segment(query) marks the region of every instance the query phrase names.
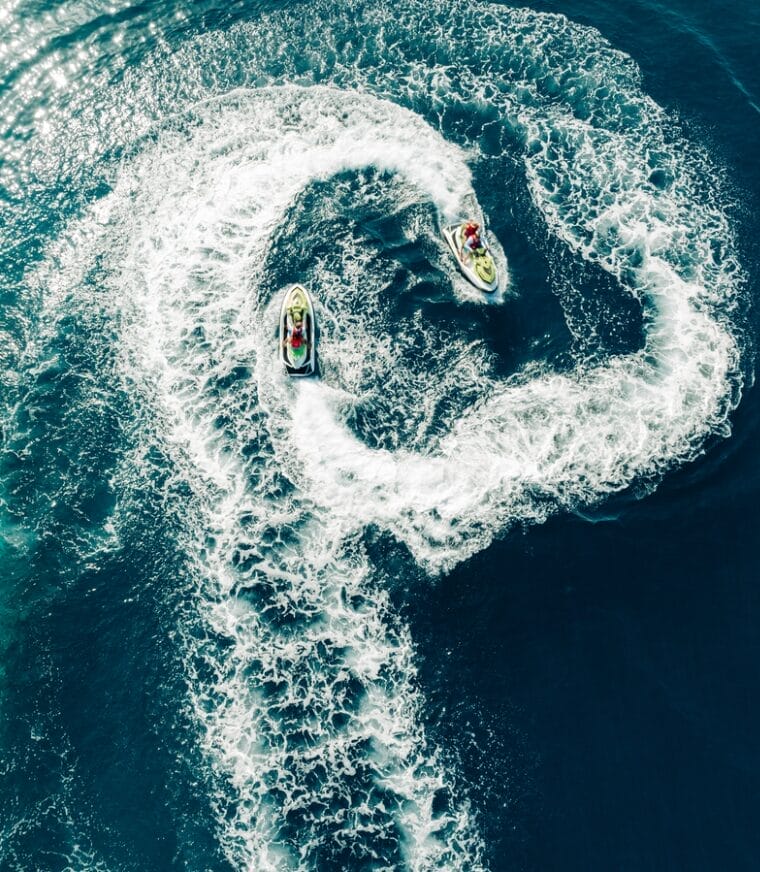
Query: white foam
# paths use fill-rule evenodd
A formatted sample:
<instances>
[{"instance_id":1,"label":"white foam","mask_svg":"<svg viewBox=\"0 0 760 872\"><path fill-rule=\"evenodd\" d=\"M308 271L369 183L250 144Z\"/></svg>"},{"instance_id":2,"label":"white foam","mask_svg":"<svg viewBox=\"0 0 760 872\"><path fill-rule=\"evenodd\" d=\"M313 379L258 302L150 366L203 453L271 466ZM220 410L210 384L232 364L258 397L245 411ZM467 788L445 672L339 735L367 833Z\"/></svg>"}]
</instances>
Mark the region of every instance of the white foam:
<instances>
[{"instance_id":1,"label":"white foam","mask_svg":"<svg viewBox=\"0 0 760 872\"><path fill-rule=\"evenodd\" d=\"M413 869L434 863L456 868L467 858L477 864L480 850L465 805L434 815L431 798L445 779L442 767L428 749L420 725L409 634L388 615L385 595L372 584L365 556L350 536L356 527L331 513L312 512L310 494L282 498L273 481L281 470L296 483L303 482L300 458L277 450L274 459L265 450L270 438L277 447L294 393L274 360L268 320L266 301L257 299L257 272L272 233L299 192L312 182L366 167L402 175L421 201L432 200L440 213L453 215L473 190L462 154L408 111L371 97L325 89L284 88L237 94L196 108L204 121L188 138L169 132L129 170L115 194L135 217L126 234L131 244L120 273L121 293L136 310L129 332L129 365L150 378L161 402L164 438L176 447L175 457L200 493L206 492L202 529L213 532L213 543L198 553L199 606L213 638L228 640L221 650L210 642L202 653L188 637L192 657L205 660L215 678L197 681L194 707L209 755L240 798L222 833L226 853L237 866L258 869L296 868L325 847L325 839L341 842L357 857L371 856L373 842L386 839ZM252 434L244 417L219 429L215 420L233 400L213 388L214 379L243 363L255 369L257 381L239 385L237 401L267 411L255 458L243 463L238 452ZM234 554L255 553L254 570L233 570ZM198 529L190 529L187 546L191 553L197 548ZM299 820L297 844L288 829L293 815ZM262 689L270 683L280 688L272 701ZM298 710L295 727L280 712ZM288 627L292 620L304 624L294 636Z\"/></svg>"},{"instance_id":2,"label":"white foam","mask_svg":"<svg viewBox=\"0 0 760 872\"><path fill-rule=\"evenodd\" d=\"M666 469L699 453L708 434L720 430L736 397L738 349L725 313L737 283L728 222L694 181L704 168L687 169L699 157L663 134L666 118L638 90L638 71L590 32L559 17L467 4L448 15L449 6L398 6L368 6L373 23L420 37L420 58L391 37L375 64L366 65L365 46L340 43L342 29L355 34L354 14L331 11L330 28L322 27L322 10L268 16L267 22L201 38L179 52L173 61L184 73L171 99L193 106L134 146L105 209L50 260L71 289L87 256L106 256L111 294L122 307L123 367L131 386L146 398L145 439L161 442L193 497L181 510L182 542L192 566L199 620L183 625L191 707L217 780L214 796L223 848L235 869L313 869L324 851L354 850L356 857L414 869L481 869L484 851L468 803L460 798L437 814L432 797L453 778L422 729L411 638L392 613L360 542L369 523L393 533L430 572L450 568L517 522L539 522L556 509L594 503L635 483L655 481ZM470 337L430 335L437 325L411 318L391 336L378 329L391 276L367 251L339 239L311 263L327 380L293 385L279 370L272 330L282 288L270 288L262 265L283 232L282 220L309 186L370 167L384 175L364 186L394 216L402 206L436 207L440 224L479 209L468 164L478 153L449 143L420 116L368 93L390 95L441 119L455 100L491 123L497 118L525 143L524 169L532 199L554 236L613 275L643 302L647 342L641 352L559 374L540 365L506 380L494 378L483 343ZM267 87L197 102L241 78L218 65L235 52L252 59L242 79L272 83L268 62L276 57L281 79L314 81L319 68L296 72L295 63L321 56L326 45L335 55L334 83L354 89ZM165 110L160 69L127 76L121 99L144 107L144 117L126 119L121 134L129 142ZM381 406L384 394L391 406L378 416L376 449L355 435L357 408ZM672 183L657 188L649 179L651 154L666 160ZM578 103L556 99L562 76L574 76ZM470 395L467 408L443 414L458 385ZM392 439L400 414L415 420L412 434ZM437 223L420 217L415 233L438 239ZM582 74L568 65L567 56L588 58ZM468 16L477 17L479 42L471 45ZM355 312L356 289L361 281L363 312ZM434 52L449 61L431 70ZM283 43L302 49L282 55Z\"/></svg>"},{"instance_id":3,"label":"white foam","mask_svg":"<svg viewBox=\"0 0 760 872\"><path fill-rule=\"evenodd\" d=\"M542 520L550 503L554 508L597 501L647 475L656 475L663 465L693 456L705 435L723 421L739 354L731 333L701 310L702 289L679 278L673 269L656 256L647 255L635 275L637 293L645 294L653 304L646 344L640 353L566 375L552 373L515 385L505 385L461 420L435 451L427 455L370 450L348 431L321 386L302 390L294 408L291 440L303 457L316 499L334 512L393 530L430 570L446 568L485 546L495 534L516 520Z\"/></svg>"}]
</instances>

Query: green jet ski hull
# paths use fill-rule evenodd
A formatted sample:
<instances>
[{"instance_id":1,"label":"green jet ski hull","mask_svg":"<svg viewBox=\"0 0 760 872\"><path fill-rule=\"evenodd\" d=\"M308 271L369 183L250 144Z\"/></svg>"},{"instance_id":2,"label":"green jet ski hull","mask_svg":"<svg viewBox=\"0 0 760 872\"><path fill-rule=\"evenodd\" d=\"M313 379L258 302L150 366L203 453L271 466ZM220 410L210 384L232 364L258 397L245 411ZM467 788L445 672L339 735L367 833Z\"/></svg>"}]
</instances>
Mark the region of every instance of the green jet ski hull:
<instances>
[{"instance_id":1,"label":"green jet ski hull","mask_svg":"<svg viewBox=\"0 0 760 872\"><path fill-rule=\"evenodd\" d=\"M494 259L488 245L483 240L483 247L472 255L467 254L463 257L460 253L462 242L461 234L464 224L447 225L443 230L443 235L454 255L460 270L467 279L478 289L487 293L493 293L498 288L498 273Z\"/></svg>"},{"instance_id":2,"label":"green jet ski hull","mask_svg":"<svg viewBox=\"0 0 760 872\"><path fill-rule=\"evenodd\" d=\"M291 287L285 295L281 309L279 338L280 356L286 371L291 377L301 377L313 375L316 371L316 322L313 303L310 295L304 286L296 284ZM294 331L300 327L300 343L294 345Z\"/></svg>"}]
</instances>

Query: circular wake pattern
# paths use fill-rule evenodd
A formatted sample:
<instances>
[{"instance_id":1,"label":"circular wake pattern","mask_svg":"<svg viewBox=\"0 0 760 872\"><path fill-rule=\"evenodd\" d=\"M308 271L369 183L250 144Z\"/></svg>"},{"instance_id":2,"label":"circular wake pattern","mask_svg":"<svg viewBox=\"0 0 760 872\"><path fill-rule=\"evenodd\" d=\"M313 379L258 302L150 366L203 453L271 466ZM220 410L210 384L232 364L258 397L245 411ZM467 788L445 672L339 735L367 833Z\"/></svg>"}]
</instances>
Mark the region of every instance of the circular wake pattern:
<instances>
[{"instance_id":1,"label":"circular wake pattern","mask_svg":"<svg viewBox=\"0 0 760 872\"><path fill-rule=\"evenodd\" d=\"M405 197L446 209L472 194L461 153L408 111L376 98L324 89L282 88L242 92L198 106L186 121L174 120L130 166L103 207L89 251L119 264L118 281L110 288L126 311L122 334L125 371L161 402L153 437L174 451L174 461L197 495L194 524L182 519L187 552L195 561L201 624L191 620L185 635L195 714L220 779L235 791L233 799L224 788L216 797L226 853L236 866L260 869L297 868L305 861L320 868L362 861L385 864L385 868L479 865L480 848L465 803L453 803L438 757L424 746L408 631L388 612L386 595L375 584L354 527L314 508L303 459L280 449L296 393L279 369L273 331L280 299L271 299L263 281L278 228L287 226L289 207L309 183L367 167L403 175L412 188ZM360 332L383 289L383 275L373 274L361 260L366 301L353 316L339 307L348 290L321 282L324 311L323 344L335 333L334 354L380 355L384 343ZM77 246L77 263L63 280L70 283L82 266L83 246ZM388 196L384 209L400 208ZM313 270L328 269L315 257Z\"/></svg>"},{"instance_id":2,"label":"circular wake pattern","mask_svg":"<svg viewBox=\"0 0 760 872\"><path fill-rule=\"evenodd\" d=\"M727 219L713 198L715 175L699 150L686 144L661 110L641 93L636 66L591 31L558 17L488 6L373 3L349 14L324 6L283 12L156 51L106 89L108 76L29 119L21 103L4 106L5 117L34 131L33 145L6 146L6 189L44 199L51 180L69 176L76 196L97 202L67 226L27 285L45 300L45 312L102 309L112 331L92 340L114 344L124 385L141 411L134 426L142 458L154 448L167 455L187 498L166 503L163 518L186 556L192 593L177 611L177 634L186 671L188 709L209 767L208 788L224 855L236 869L481 869L488 859L467 794L445 752L428 741L409 631L391 610L382 575L363 547L368 527L390 532L428 573L451 568L517 523L539 522L555 511L597 502L632 485L652 486L668 468L698 455L708 435L723 431L739 390L739 350L730 322L739 276ZM503 212L516 191L477 190L470 170L491 160L521 165L520 183L551 233L578 257L605 271L642 303L645 340L639 351L559 371L543 361L504 379L480 328L478 300L454 272L439 227L462 214ZM296 279L313 290L320 327L321 381L290 383L278 367L275 326L284 288ZM123 498L139 501L141 489L166 487L123 472L115 479ZM19 70L14 94L39 87L39 69ZM25 204L32 227L37 204Z\"/></svg>"}]
</instances>

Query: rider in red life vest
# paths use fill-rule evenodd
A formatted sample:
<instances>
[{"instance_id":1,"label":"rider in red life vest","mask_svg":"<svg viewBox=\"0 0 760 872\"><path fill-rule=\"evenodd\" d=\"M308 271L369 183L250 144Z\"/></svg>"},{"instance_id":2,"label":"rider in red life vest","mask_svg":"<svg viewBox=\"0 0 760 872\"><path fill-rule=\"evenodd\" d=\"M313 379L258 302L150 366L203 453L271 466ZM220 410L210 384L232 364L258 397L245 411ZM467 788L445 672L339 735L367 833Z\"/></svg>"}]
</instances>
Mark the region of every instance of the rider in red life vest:
<instances>
[{"instance_id":1,"label":"rider in red life vest","mask_svg":"<svg viewBox=\"0 0 760 872\"><path fill-rule=\"evenodd\" d=\"M303 321L301 320L294 323L290 337L290 344L292 348L297 349L304 343L303 326Z\"/></svg>"},{"instance_id":2,"label":"rider in red life vest","mask_svg":"<svg viewBox=\"0 0 760 872\"><path fill-rule=\"evenodd\" d=\"M476 222L470 221L464 227L462 235L463 240L459 256L464 257L465 249L471 254L483 246L479 233L479 229L480 225Z\"/></svg>"}]
</instances>

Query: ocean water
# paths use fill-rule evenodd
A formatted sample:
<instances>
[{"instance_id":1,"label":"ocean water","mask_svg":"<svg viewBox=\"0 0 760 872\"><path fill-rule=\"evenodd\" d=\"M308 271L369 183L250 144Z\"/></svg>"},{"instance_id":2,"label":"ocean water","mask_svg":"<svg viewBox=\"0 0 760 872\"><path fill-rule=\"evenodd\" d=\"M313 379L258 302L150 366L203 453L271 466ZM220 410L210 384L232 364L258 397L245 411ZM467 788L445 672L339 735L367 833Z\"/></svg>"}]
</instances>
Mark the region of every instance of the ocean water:
<instances>
[{"instance_id":1,"label":"ocean water","mask_svg":"<svg viewBox=\"0 0 760 872\"><path fill-rule=\"evenodd\" d=\"M559 0L524 7L440 0L275 2L0 2L0 551L0 870L413 870L757 870L760 850L760 616L756 444L760 420L754 389L760 129L759 6L749 3ZM313 291L319 326L319 380L287 380L277 361L276 319L285 288L297 280ZM473 213L485 222L501 271L500 289L487 299L455 272L440 227Z\"/></svg>"}]
</instances>

